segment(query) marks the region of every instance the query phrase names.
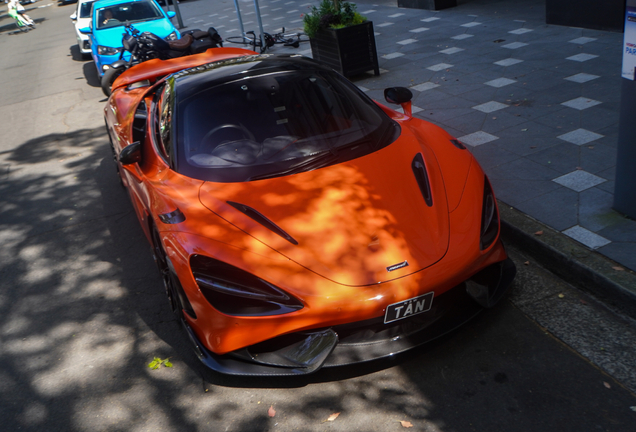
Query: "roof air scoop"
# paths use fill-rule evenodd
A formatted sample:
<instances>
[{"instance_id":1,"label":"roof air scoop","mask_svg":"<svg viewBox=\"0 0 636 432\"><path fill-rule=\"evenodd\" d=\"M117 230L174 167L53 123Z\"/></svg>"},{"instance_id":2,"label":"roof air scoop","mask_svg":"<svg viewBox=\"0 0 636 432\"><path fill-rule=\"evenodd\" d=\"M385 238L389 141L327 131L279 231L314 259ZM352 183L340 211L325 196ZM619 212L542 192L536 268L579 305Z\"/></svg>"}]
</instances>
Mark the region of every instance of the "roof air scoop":
<instances>
[{"instance_id":1,"label":"roof air scoop","mask_svg":"<svg viewBox=\"0 0 636 432\"><path fill-rule=\"evenodd\" d=\"M414 158L412 162L412 169L421 192L424 199L427 205L430 207L433 205L431 189L429 179L423 157L421 153L418 153Z\"/></svg>"},{"instance_id":2,"label":"roof air scoop","mask_svg":"<svg viewBox=\"0 0 636 432\"><path fill-rule=\"evenodd\" d=\"M297 241L282 229L266 217L256 210L246 205L230 201L226 201L228 204L246 215L273 232L280 236L294 245L298 245Z\"/></svg>"}]
</instances>

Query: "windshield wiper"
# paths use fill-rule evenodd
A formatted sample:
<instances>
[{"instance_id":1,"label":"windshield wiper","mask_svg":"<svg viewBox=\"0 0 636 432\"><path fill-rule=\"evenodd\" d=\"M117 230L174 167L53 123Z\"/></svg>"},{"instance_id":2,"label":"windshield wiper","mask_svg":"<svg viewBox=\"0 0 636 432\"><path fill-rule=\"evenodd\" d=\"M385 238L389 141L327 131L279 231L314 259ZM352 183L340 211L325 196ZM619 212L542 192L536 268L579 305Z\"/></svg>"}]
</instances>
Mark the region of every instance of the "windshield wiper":
<instances>
[{"instance_id":1,"label":"windshield wiper","mask_svg":"<svg viewBox=\"0 0 636 432\"><path fill-rule=\"evenodd\" d=\"M301 172L315 170L330 165L335 161L340 158L345 151L353 149L359 146L371 144L371 141L367 139L362 139L364 140L357 141L337 147L331 147L325 152L314 157L309 160L293 166L287 170L264 174L251 177L246 181L258 180L295 174Z\"/></svg>"},{"instance_id":2,"label":"windshield wiper","mask_svg":"<svg viewBox=\"0 0 636 432\"><path fill-rule=\"evenodd\" d=\"M259 180L283 176L295 174L300 172L309 171L321 168L330 164L339 157L337 153L335 154L329 151L330 152L323 153L315 157L294 166L286 170L253 176L246 180L249 181Z\"/></svg>"}]
</instances>

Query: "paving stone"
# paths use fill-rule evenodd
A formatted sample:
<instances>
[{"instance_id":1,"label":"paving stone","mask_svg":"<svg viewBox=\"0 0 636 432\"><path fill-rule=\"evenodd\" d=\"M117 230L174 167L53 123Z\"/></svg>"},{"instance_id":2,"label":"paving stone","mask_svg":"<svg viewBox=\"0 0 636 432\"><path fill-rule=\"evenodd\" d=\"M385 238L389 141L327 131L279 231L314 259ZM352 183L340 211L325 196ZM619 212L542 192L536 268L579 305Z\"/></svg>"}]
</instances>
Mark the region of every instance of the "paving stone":
<instances>
[{"instance_id":1,"label":"paving stone","mask_svg":"<svg viewBox=\"0 0 636 432\"><path fill-rule=\"evenodd\" d=\"M506 67L510 66L523 62L523 60L521 60L513 58L509 58L502 60L493 63L500 66L502 66Z\"/></svg>"},{"instance_id":2,"label":"paving stone","mask_svg":"<svg viewBox=\"0 0 636 432\"><path fill-rule=\"evenodd\" d=\"M491 113L508 107L508 105L498 102L494 101L490 101L473 107L471 108L487 113Z\"/></svg>"},{"instance_id":3,"label":"paving stone","mask_svg":"<svg viewBox=\"0 0 636 432\"><path fill-rule=\"evenodd\" d=\"M471 22L469 23L463 24L460 26L469 28L481 25L483 23L477 22Z\"/></svg>"},{"instance_id":4,"label":"paving stone","mask_svg":"<svg viewBox=\"0 0 636 432\"><path fill-rule=\"evenodd\" d=\"M595 186L606 181L607 180L582 170L576 170L568 174L553 179L553 181L575 191L580 192Z\"/></svg>"},{"instance_id":5,"label":"paving stone","mask_svg":"<svg viewBox=\"0 0 636 432\"><path fill-rule=\"evenodd\" d=\"M600 76L591 74L583 73L578 73L578 74L567 77L564 79L571 81L579 83L583 83L599 78L599 77Z\"/></svg>"},{"instance_id":6,"label":"paving stone","mask_svg":"<svg viewBox=\"0 0 636 432\"><path fill-rule=\"evenodd\" d=\"M578 193L565 188L560 187L556 189L540 195L516 205L516 208L545 224L550 226L559 231L568 228L577 223L578 219Z\"/></svg>"},{"instance_id":7,"label":"paving stone","mask_svg":"<svg viewBox=\"0 0 636 432\"><path fill-rule=\"evenodd\" d=\"M402 45L406 45L411 44L417 42L419 42L415 39L407 39L397 42L398 44Z\"/></svg>"},{"instance_id":8,"label":"paving stone","mask_svg":"<svg viewBox=\"0 0 636 432\"><path fill-rule=\"evenodd\" d=\"M502 45L502 48L513 49L518 49L529 45L527 43L519 42L514 42L504 45Z\"/></svg>"},{"instance_id":9,"label":"paving stone","mask_svg":"<svg viewBox=\"0 0 636 432\"><path fill-rule=\"evenodd\" d=\"M382 56L383 58L388 59L392 59L404 56L405 54L398 52L394 52Z\"/></svg>"},{"instance_id":10,"label":"paving stone","mask_svg":"<svg viewBox=\"0 0 636 432\"><path fill-rule=\"evenodd\" d=\"M452 64L440 63L426 68L432 71L440 71L453 67L453 65Z\"/></svg>"},{"instance_id":11,"label":"paving stone","mask_svg":"<svg viewBox=\"0 0 636 432\"><path fill-rule=\"evenodd\" d=\"M518 28L520 29L513 30L508 32L508 33L520 35L523 34L534 31L532 29L524 28Z\"/></svg>"},{"instance_id":12,"label":"paving stone","mask_svg":"<svg viewBox=\"0 0 636 432\"><path fill-rule=\"evenodd\" d=\"M447 54L449 55L464 51L464 49L463 48L453 47L451 48L450 48L440 51L440 53Z\"/></svg>"},{"instance_id":13,"label":"paving stone","mask_svg":"<svg viewBox=\"0 0 636 432\"><path fill-rule=\"evenodd\" d=\"M495 136L482 131L478 131L471 134L462 136L463 137L457 138L464 143L471 146L478 146L499 139Z\"/></svg>"},{"instance_id":14,"label":"paving stone","mask_svg":"<svg viewBox=\"0 0 636 432\"><path fill-rule=\"evenodd\" d=\"M580 128L562 135L559 135L558 138L563 140L580 146L594 141L599 139L603 137L603 135L592 132L585 129Z\"/></svg>"},{"instance_id":15,"label":"paving stone","mask_svg":"<svg viewBox=\"0 0 636 432\"><path fill-rule=\"evenodd\" d=\"M431 82L424 82L426 83L419 84L415 86L409 87L412 89L421 92L429 90L434 88L439 87L439 85Z\"/></svg>"},{"instance_id":16,"label":"paving stone","mask_svg":"<svg viewBox=\"0 0 636 432\"><path fill-rule=\"evenodd\" d=\"M585 53L582 53L575 55L565 58L569 60L580 62L584 62L598 57L598 55L589 54Z\"/></svg>"},{"instance_id":17,"label":"paving stone","mask_svg":"<svg viewBox=\"0 0 636 432\"><path fill-rule=\"evenodd\" d=\"M451 37L451 39L458 40L462 40L467 39L473 37L474 37L474 35L464 33L466 34L462 34L455 36Z\"/></svg>"},{"instance_id":18,"label":"paving stone","mask_svg":"<svg viewBox=\"0 0 636 432\"><path fill-rule=\"evenodd\" d=\"M514 83L518 81L507 78L505 78L501 77L503 78L498 78L487 82L483 84L489 85L489 86L498 88L506 86Z\"/></svg>"},{"instance_id":19,"label":"paving stone","mask_svg":"<svg viewBox=\"0 0 636 432\"><path fill-rule=\"evenodd\" d=\"M592 249L596 249L607 245L611 242L607 239L589 230L577 225L561 232L565 234Z\"/></svg>"},{"instance_id":20,"label":"paving stone","mask_svg":"<svg viewBox=\"0 0 636 432\"><path fill-rule=\"evenodd\" d=\"M562 103L562 105L579 110L583 110L597 105L602 103L602 102L587 98L579 97L580 98L573 99Z\"/></svg>"},{"instance_id":21,"label":"paving stone","mask_svg":"<svg viewBox=\"0 0 636 432\"><path fill-rule=\"evenodd\" d=\"M580 37L569 41L570 43L577 44L584 44L598 40L596 39L598 38L584 37Z\"/></svg>"},{"instance_id":22,"label":"paving stone","mask_svg":"<svg viewBox=\"0 0 636 432\"><path fill-rule=\"evenodd\" d=\"M436 17L428 17L430 18L421 19L422 22L430 22L438 20L440 20L440 18Z\"/></svg>"}]
</instances>

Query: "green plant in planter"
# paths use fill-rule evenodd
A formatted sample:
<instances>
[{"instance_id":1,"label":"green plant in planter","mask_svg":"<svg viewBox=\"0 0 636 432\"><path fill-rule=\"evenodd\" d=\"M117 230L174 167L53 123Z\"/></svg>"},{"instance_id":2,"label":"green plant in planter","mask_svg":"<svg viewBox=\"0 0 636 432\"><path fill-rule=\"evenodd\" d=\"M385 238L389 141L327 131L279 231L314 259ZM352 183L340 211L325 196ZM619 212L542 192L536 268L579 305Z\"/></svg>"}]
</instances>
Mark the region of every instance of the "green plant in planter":
<instances>
[{"instance_id":1,"label":"green plant in planter","mask_svg":"<svg viewBox=\"0 0 636 432\"><path fill-rule=\"evenodd\" d=\"M363 23L367 19L356 11L356 5L345 1L335 0L323 0L318 7L312 6L309 13L305 15L303 19L304 23L304 31L310 38L314 37L320 29L333 28L337 29Z\"/></svg>"}]
</instances>

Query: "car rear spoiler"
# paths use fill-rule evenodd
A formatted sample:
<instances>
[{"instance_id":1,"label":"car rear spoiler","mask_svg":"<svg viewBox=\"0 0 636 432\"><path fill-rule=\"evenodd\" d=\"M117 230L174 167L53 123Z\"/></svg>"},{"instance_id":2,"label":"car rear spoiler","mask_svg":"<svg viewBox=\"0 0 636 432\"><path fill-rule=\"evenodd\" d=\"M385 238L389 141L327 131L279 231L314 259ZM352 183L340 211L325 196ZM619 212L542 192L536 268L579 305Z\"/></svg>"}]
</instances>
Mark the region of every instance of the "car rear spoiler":
<instances>
[{"instance_id":1,"label":"car rear spoiler","mask_svg":"<svg viewBox=\"0 0 636 432\"><path fill-rule=\"evenodd\" d=\"M127 86L133 83L146 80L154 82L158 79L181 70L190 68L217 61L244 56L259 54L253 51L241 48L211 48L203 53L165 60L154 59L146 61L132 67L120 75L115 81L112 86L113 91L117 88Z\"/></svg>"}]
</instances>

